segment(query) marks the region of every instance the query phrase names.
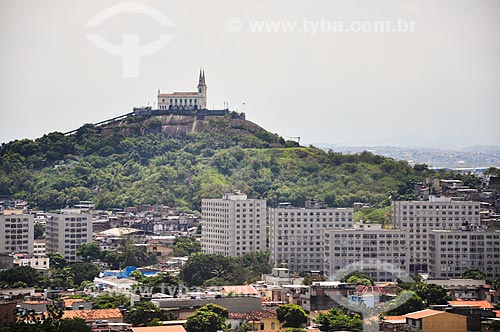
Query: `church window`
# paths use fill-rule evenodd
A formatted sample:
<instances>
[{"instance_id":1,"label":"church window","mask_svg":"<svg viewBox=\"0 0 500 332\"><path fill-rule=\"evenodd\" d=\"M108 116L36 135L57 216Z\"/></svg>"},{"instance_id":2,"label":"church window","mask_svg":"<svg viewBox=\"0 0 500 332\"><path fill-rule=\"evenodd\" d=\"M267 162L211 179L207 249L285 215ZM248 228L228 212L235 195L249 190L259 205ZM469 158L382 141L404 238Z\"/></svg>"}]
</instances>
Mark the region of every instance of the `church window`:
<instances>
[{"instance_id":1,"label":"church window","mask_svg":"<svg viewBox=\"0 0 500 332\"><path fill-rule=\"evenodd\" d=\"M194 99L194 103L197 104L197 99Z\"/></svg>"},{"instance_id":2,"label":"church window","mask_svg":"<svg viewBox=\"0 0 500 332\"><path fill-rule=\"evenodd\" d=\"M189 99L189 103L191 104L192 103L192 99Z\"/></svg>"},{"instance_id":3,"label":"church window","mask_svg":"<svg viewBox=\"0 0 500 332\"><path fill-rule=\"evenodd\" d=\"M175 103L177 104L177 99L175 99Z\"/></svg>"}]
</instances>

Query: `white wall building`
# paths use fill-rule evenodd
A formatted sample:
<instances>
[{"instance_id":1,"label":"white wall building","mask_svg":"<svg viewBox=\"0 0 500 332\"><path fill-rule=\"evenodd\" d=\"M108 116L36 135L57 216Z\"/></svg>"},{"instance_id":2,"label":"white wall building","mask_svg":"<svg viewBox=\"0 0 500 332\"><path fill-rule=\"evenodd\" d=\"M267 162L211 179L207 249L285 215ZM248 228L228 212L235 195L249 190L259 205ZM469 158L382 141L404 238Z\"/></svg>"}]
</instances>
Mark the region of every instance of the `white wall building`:
<instances>
[{"instance_id":1,"label":"white wall building","mask_svg":"<svg viewBox=\"0 0 500 332\"><path fill-rule=\"evenodd\" d=\"M79 260L75 251L82 245L92 241L92 218L90 214L81 212L81 210L75 209L63 209L60 214L50 214L51 219L47 221L46 232L46 253L58 253L65 257L66 260L70 262L74 262Z\"/></svg>"},{"instance_id":2,"label":"white wall building","mask_svg":"<svg viewBox=\"0 0 500 332\"><path fill-rule=\"evenodd\" d=\"M25 213L19 209L13 210L3 210L0 214L0 254L18 253L22 253L33 254L34 229L34 219L33 215Z\"/></svg>"},{"instance_id":3,"label":"white wall building","mask_svg":"<svg viewBox=\"0 0 500 332\"><path fill-rule=\"evenodd\" d=\"M37 239L35 240L34 241L34 245L33 256L38 257L42 257L46 256L46 244L45 239Z\"/></svg>"},{"instance_id":4,"label":"white wall building","mask_svg":"<svg viewBox=\"0 0 500 332\"><path fill-rule=\"evenodd\" d=\"M225 194L222 199L202 199L202 204L201 208L202 216L202 234L201 238L202 252L206 254L218 254L231 257L238 256L251 252L266 251L266 221L267 217L266 204L266 200L256 199L250 199L244 194L236 193L238 194Z\"/></svg>"},{"instance_id":5,"label":"white wall building","mask_svg":"<svg viewBox=\"0 0 500 332\"><path fill-rule=\"evenodd\" d=\"M475 267L484 272L488 278L494 278L500 275L500 231L495 231L475 230L470 230L433 230L429 232L429 276L432 278L454 278L461 277L462 273L469 267Z\"/></svg>"},{"instance_id":6,"label":"white wall building","mask_svg":"<svg viewBox=\"0 0 500 332\"><path fill-rule=\"evenodd\" d=\"M35 269L40 270L49 270L50 267L49 262L49 258L47 257L36 257L32 256L30 257L15 257L13 263L18 266L29 266Z\"/></svg>"},{"instance_id":7,"label":"white wall building","mask_svg":"<svg viewBox=\"0 0 500 332\"><path fill-rule=\"evenodd\" d=\"M270 259L275 267L283 266L294 272L298 272L325 271L324 266L324 231L331 229L353 228L353 208L325 208L317 203L314 205L307 204L305 208L294 207L286 204L280 204L280 208L269 208L269 225Z\"/></svg>"},{"instance_id":8,"label":"white wall building","mask_svg":"<svg viewBox=\"0 0 500 332\"><path fill-rule=\"evenodd\" d=\"M453 201L447 197L439 197L431 196L428 201L392 201L392 220L393 228L405 230L409 232L409 267L411 273L424 273L428 272L428 232L433 229L447 229L456 230L465 224L474 225L480 225L480 203L469 201Z\"/></svg>"},{"instance_id":9,"label":"white wall building","mask_svg":"<svg viewBox=\"0 0 500 332\"><path fill-rule=\"evenodd\" d=\"M407 274L408 270L408 235L406 231L391 229L382 229L380 224L356 224L355 228L340 230L326 230L324 242L325 248L325 274L332 280L342 278L336 278L340 270L361 264L364 267L359 269L363 272L372 276L373 279L379 281L394 281L396 275L403 276Z\"/></svg>"},{"instance_id":10,"label":"white wall building","mask_svg":"<svg viewBox=\"0 0 500 332\"><path fill-rule=\"evenodd\" d=\"M158 92L158 109L163 110L198 110L207 108L207 88L205 80L205 76L204 71L200 70L198 87L196 92L184 92L162 93Z\"/></svg>"}]
</instances>

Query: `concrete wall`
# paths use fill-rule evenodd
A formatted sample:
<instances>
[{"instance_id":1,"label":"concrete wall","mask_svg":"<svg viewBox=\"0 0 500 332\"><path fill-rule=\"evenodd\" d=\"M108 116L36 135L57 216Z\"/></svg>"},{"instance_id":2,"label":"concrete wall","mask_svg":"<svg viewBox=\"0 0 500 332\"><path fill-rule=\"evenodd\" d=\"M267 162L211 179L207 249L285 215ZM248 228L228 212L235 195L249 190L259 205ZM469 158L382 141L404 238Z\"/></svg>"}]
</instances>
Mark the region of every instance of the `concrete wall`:
<instances>
[{"instance_id":1,"label":"concrete wall","mask_svg":"<svg viewBox=\"0 0 500 332\"><path fill-rule=\"evenodd\" d=\"M445 332L467 332L467 318L468 317L454 314L445 313L443 314L435 315L423 318L422 321L422 332L432 332L436 331Z\"/></svg>"}]
</instances>

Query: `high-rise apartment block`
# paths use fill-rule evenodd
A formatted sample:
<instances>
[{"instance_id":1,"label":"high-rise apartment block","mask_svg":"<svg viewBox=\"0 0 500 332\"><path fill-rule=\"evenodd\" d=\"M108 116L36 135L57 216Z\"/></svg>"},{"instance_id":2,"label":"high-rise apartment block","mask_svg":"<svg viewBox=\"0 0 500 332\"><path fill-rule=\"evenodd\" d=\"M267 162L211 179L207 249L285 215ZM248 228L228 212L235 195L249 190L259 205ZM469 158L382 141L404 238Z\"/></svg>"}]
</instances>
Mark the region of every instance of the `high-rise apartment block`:
<instances>
[{"instance_id":1,"label":"high-rise apartment block","mask_svg":"<svg viewBox=\"0 0 500 332\"><path fill-rule=\"evenodd\" d=\"M27 213L20 209L13 210L3 210L0 214L0 254L22 253L33 254L34 229L34 220L33 215Z\"/></svg>"},{"instance_id":2,"label":"high-rise apartment block","mask_svg":"<svg viewBox=\"0 0 500 332\"><path fill-rule=\"evenodd\" d=\"M392 229L383 229L378 225L356 225L355 229L339 230L329 230L325 232L325 273L331 278L350 265L367 263L363 271L369 274L377 281L385 281L394 280L402 270L405 274L428 273L430 278L458 278L469 267L476 267L485 272L490 279L500 274L500 232L486 230L480 223L480 203L469 201L454 201L449 198L431 196L428 201L393 201L392 206Z\"/></svg>"},{"instance_id":3,"label":"high-rise apartment block","mask_svg":"<svg viewBox=\"0 0 500 332\"><path fill-rule=\"evenodd\" d=\"M84 213L80 210L76 209L63 209L60 214L49 214L50 217L46 224L46 253L59 253L69 262L74 262L79 260L76 251L81 245L92 242L92 218L90 214Z\"/></svg>"},{"instance_id":4,"label":"high-rise apartment block","mask_svg":"<svg viewBox=\"0 0 500 332\"><path fill-rule=\"evenodd\" d=\"M322 203L311 203L307 202L305 208L294 207L289 204L282 204L277 208L269 208L269 217L270 258L275 267L282 266L286 267L292 271L297 272L325 271L324 266L324 254L325 256L324 235L326 230L337 230L353 227L353 208L326 208Z\"/></svg>"},{"instance_id":5,"label":"high-rise apartment block","mask_svg":"<svg viewBox=\"0 0 500 332\"><path fill-rule=\"evenodd\" d=\"M202 204L201 208L202 216L202 236L201 240L202 252L208 254L218 254L230 257L240 256L249 252L266 251L266 224L267 216L266 201L261 199L249 199L246 194L237 193L235 194L225 194L222 199L202 199Z\"/></svg>"},{"instance_id":6,"label":"high-rise apartment block","mask_svg":"<svg viewBox=\"0 0 500 332\"><path fill-rule=\"evenodd\" d=\"M340 271L343 269L359 269L366 273L370 274L375 280L382 281L393 281L395 276L403 276L407 274L408 268L408 235L406 231L395 229L382 229L381 224L356 224L355 228L340 230L325 230L325 274L332 280L340 280Z\"/></svg>"},{"instance_id":7,"label":"high-rise apartment block","mask_svg":"<svg viewBox=\"0 0 500 332\"><path fill-rule=\"evenodd\" d=\"M429 253L428 231L435 229L439 229L458 230L462 226L466 224L471 225L480 225L480 203L469 201L453 201L447 197L439 197L431 196L428 201L393 201L392 206L392 228L408 231L409 265L409 269L410 273L428 273Z\"/></svg>"},{"instance_id":8,"label":"high-rise apartment block","mask_svg":"<svg viewBox=\"0 0 500 332\"><path fill-rule=\"evenodd\" d=\"M500 275L500 231L486 231L469 226L465 226L463 230L430 230L429 235L429 275L433 278L459 278L466 269L470 267L475 267L484 272L488 278L493 279Z\"/></svg>"}]
</instances>

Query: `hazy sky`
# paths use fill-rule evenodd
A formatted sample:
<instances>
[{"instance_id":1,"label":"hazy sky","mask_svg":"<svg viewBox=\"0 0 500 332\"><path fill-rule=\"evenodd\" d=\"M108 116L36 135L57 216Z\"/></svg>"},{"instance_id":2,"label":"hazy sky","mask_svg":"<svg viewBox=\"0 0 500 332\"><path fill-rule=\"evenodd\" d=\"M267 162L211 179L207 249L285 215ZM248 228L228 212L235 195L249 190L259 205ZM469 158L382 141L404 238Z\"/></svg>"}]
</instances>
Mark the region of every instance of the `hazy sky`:
<instances>
[{"instance_id":1,"label":"hazy sky","mask_svg":"<svg viewBox=\"0 0 500 332\"><path fill-rule=\"evenodd\" d=\"M230 108L246 112L248 119L281 136L301 136L304 142L326 142L333 143L362 142L367 144L381 138L414 135L435 139L441 136L474 137L473 143L500 144L500 0L388 1L359 0L241 1L149 1L81 0L0 0L0 142L27 137L34 138L52 131L66 131L131 111L132 107L155 102L157 91L188 91L196 89L199 67L205 68L209 107L221 108L226 100ZM138 34L140 45L152 43L163 35L170 35L171 40L162 48L139 58L137 77L124 77L122 57L100 48L88 38L92 33L112 44L121 45L125 35ZM368 30L375 21L389 21L394 28L400 20L414 24L414 32L346 32L358 21ZM137 11L121 13L120 8L150 8L142 13ZM110 17L89 22L102 12ZM306 24L316 24L316 33ZM259 24L269 24L257 32Z\"/></svg>"}]
</instances>

